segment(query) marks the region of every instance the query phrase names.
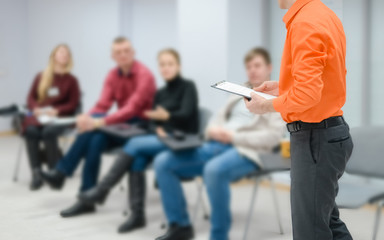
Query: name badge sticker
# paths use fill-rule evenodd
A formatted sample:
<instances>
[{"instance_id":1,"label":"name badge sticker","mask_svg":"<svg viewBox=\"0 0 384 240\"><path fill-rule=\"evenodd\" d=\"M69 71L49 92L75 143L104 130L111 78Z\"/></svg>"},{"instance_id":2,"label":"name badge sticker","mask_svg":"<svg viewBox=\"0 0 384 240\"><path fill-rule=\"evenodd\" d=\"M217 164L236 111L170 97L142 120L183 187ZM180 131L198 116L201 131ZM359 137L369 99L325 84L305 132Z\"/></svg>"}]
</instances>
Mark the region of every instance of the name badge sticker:
<instances>
[{"instance_id":1,"label":"name badge sticker","mask_svg":"<svg viewBox=\"0 0 384 240\"><path fill-rule=\"evenodd\" d=\"M51 97L57 97L59 94L59 89L56 87L51 87L48 91L48 96Z\"/></svg>"}]
</instances>

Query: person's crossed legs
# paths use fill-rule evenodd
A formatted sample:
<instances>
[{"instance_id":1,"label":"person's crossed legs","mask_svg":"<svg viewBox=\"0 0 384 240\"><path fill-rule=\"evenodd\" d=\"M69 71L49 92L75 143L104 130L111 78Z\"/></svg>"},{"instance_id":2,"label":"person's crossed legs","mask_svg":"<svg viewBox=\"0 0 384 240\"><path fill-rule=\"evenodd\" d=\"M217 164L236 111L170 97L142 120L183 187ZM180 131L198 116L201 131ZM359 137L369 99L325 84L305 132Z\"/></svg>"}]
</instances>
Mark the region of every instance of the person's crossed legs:
<instances>
[{"instance_id":1,"label":"person's crossed legs","mask_svg":"<svg viewBox=\"0 0 384 240\"><path fill-rule=\"evenodd\" d=\"M212 216L211 221L212 225L211 238L215 240L227 239L231 221L230 212L230 191L229 186L230 182L240 178L256 170L257 166L252 162L238 153L237 150L230 145L212 141L206 143L198 149L179 152L164 151L155 158L155 171L161 194L163 206L166 215L170 226L175 225L186 228L190 227L190 222L187 210L187 204L183 192L180 179L185 178L199 176L203 175L206 185L212 208Z\"/></svg>"}]
</instances>

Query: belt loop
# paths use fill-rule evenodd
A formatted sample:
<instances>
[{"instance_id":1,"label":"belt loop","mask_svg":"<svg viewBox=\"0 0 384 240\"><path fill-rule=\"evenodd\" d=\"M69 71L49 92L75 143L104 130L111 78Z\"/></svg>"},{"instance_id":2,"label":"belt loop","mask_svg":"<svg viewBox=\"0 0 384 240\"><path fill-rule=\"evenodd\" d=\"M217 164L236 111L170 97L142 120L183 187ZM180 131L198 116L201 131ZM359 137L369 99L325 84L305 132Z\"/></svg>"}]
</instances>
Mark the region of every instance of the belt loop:
<instances>
[{"instance_id":1,"label":"belt loop","mask_svg":"<svg viewBox=\"0 0 384 240\"><path fill-rule=\"evenodd\" d=\"M301 126L299 121L297 121L294 125L294 127L296 132L302 129L299 127Z\"/></svg>"},{"instance_id":2,"label":"belt loop","mask_svg":"<svg viewBox=\"0 0 384 240\"><path fill-rule=\"evenodd\" d=\"M324 120L325 126L326 130L328 127L328 120L326 119Z\"/></svg>"}]
</instances>

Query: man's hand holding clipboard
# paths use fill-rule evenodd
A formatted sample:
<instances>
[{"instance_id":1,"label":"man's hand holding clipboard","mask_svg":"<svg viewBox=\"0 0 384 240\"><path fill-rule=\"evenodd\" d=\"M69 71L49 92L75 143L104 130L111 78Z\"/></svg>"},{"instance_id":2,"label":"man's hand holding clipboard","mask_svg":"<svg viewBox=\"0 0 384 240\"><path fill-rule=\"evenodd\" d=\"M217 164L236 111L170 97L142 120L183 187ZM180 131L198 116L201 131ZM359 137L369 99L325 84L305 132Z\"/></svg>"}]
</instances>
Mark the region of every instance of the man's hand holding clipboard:
<instances>
[{"instance_id":1,"label":"man's hand holding clipboard","mask_svg":"<svg viewBox=\"0 0 384 240\"><path fill-rule=\"evenodd\" d=\"M274 81L267 81L262 84L258 87L251 89L240 85L225 81L223 81L213 85L212 87L228 92L245 97L245 103L248 109L253 113L258 114L262 114L268 112L275 112L272 102L274 98L278 97L278 82Z\"/></svg>"},{"instance_id":2,"label":"man's hand holding clipboard","mask_svg":"<svg viewBox=\"0 0 384 240\"><path fill-rule=\"evenodd\" d=\"M280 84L276 81L268 81L264 82L253 90L259 92L273 96L273 98L266 99L254 93L251 93L251 100L249 101L245 101L246 106L250 112L257 114L262 114L270 112L275 112L275 110L273 106L273 99L277 97L279 93L279 89L278 84Z\"/></svg>"}]
</instances>

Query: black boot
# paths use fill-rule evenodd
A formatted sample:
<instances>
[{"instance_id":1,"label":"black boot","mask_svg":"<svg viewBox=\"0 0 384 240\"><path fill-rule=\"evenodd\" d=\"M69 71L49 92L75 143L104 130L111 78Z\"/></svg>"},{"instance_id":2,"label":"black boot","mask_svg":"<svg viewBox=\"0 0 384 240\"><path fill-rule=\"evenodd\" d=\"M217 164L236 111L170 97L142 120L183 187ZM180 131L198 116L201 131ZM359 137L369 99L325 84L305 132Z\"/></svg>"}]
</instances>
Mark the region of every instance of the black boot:
<instances>
[{"instance_id":1,"label":"black boot","mask_svg":"<svg viewBox=\"0 0 384 240\"><path fill-rule=\"evenodd\" d=\"M171 224L167 231L164 235L157 238L155 239L158 240L190 240L194 238L194 232L192 226L186 226L182 227L175 224Z\"/></svg>"},{"instance_id":2,"label":"black boot","mask_svg":"<svg viewBox=\"0 0 384 240\"><path fill-rule=\"evenodd\" d=\"M114 186L119 182L124 175L129 169L131 165L132 161L132 157L123 153L117 157L117 158L107 174L97 186L85 192L79 194L78 198L81 201L88 204L94 204L96 203L103 204L107 197L109 192L112 188Z\"/></svg>"},{"instance_id":3,"label":"black boot","mask_svg":"<svg viewBox=\"0 0 384 240\"><path fill-rule=\"evenodd\" d=\"M64 186L66 176L62 173L55 169L52 170L50 170L47 172L42 171L41 175L44 181L48 183L49 184L51 188L59 190Z\"/></svg>"},{"instance_id":4,"label":"black boot","mask_svg":"<svg viewBox=\"0 0 384 240\"><path fill-rule=\"evenodd\" d=\"M43 185L43 181L41 177L41 172L40 168L37 168L33 170L32 175L32 179L30 185L30 190L34 191L40 189Z\"/></svg>"},{"instance_id":5,"label":"black boot","mask_svg":"<svg viewBox=\"0 0 384 240\"><path fill-rule=\"evenodd\" d=\"M41 165L42 160L40 148L39 143L40 145L39 136L39 129L32 127L27 128L27 129L25 133L25 140L28 156L31 172L32 180L31 178L30 189L31 191L38 190L43 185L43 181L41 177Z\"/></svg>"},{"instance_id":6,"label":"black boot","mask_svg":"<svg viewBox=\"0 0 384 240\"><path fill-rule=\"evenodd\" d=\"M63 218L72 217L84 214L91 213L95 212L96 209L94 205L90 205L80 202L76 202L73 206L60 212L60 214Z\"/></svg>"},{"instance_id":7,"label":"black boot","mask_svg":"<svg viewBox=\"0 0 384 240\"><path fill-rule=\"evenodd\" d=\"M50 138L43 139L44 145L45 146L43 155L45 156L46 162L47 165L50 170L54 169L59 159L61 159L63 155L61 150L59 147L57 138L52 137Z\"/></svg>"},{"instance_id":8,"label":"black boot","mask_svg":"<svg viewBox=\"0 0 384 240\"><path fill-rule=\"evenodd\" d=\"M118 232L121 233L129 232L136 229L140 228L145 227L146 223L145 214L145 199L146 185L145 172L129 172L129 201L131 212L131 214L127 221L122 224L118 229Z\"/></svg>"}]
</instances>

